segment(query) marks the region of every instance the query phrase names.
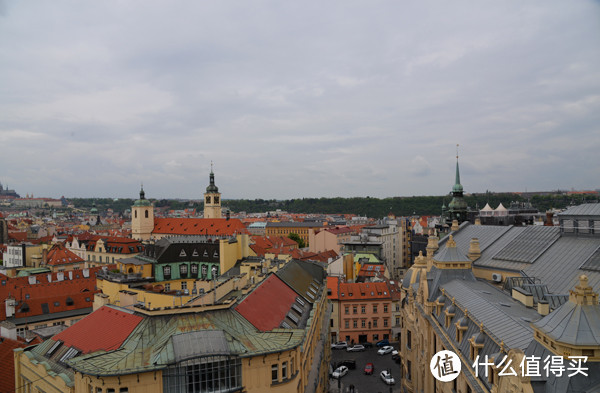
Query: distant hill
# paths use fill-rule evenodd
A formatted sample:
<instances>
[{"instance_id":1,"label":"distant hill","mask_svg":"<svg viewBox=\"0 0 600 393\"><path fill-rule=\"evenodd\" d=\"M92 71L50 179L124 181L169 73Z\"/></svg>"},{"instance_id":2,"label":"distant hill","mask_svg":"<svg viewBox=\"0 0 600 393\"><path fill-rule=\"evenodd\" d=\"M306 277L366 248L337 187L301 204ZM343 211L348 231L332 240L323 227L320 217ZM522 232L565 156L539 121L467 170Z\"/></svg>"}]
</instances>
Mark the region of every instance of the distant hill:
<instances>
[{"instance_id":1,"label":"distant hill","mask_svg":"<svg viewBox=\"0 0 600 393\"><path fill-rule=\"evenodd\" d=\"M354 214L368 217L381 218L387 216L390 212L397 216L422 215L440 215L442 204L448 204L451 200L451 195L443 196L424 196L381 198L362 197L344 198L302 198L286 200L243 199L233 200L223 200L223 206L234 212L244 211L248 213L266 212L280 209L287 212L294 213ZM464 196L470 208L483 208L487 202L494 209L501 203L506 207L510 206L511 202L521 202L530 201L535 208L542 212L552 208L561 209L573 204L579 204L592 201L592 197L585 195L547 194L530 196L527 200L518 194L510 193L483 193ZM99 212L110 208L117 212L122 212L130 208L135 200L129 199L93 198L73 198L68 200L78 208L91 208L94 203ZM178 210L193 207L202 210L204 205L199 201L195 202L163 199L152 201L156 207L167 207L174 210Z\"/></svg>"}]
</instances>

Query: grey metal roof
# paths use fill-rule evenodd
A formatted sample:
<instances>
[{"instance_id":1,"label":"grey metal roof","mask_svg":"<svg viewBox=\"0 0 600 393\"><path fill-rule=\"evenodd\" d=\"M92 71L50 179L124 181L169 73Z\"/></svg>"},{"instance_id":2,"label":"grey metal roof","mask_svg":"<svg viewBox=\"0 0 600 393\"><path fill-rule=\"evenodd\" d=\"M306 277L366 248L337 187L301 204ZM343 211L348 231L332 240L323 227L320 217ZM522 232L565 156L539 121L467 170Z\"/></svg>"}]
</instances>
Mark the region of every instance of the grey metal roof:
<instances>
[{"instance_id":1,"label":"grey metal roof","mask_svg":"<svg viewBox=\"0 0 600 393\"><path fill-rule=\"evenodd\" d=\"M600 238L587 236L560 236L560 227L531 226L527 227L504 227L478 226L468 224L453 233L458 248L466 252L472 237L478 237L482 253L480 258L473 263L474 267L479 267L517 272L539 279L540 283L546 285L550 294L565 294L577 284L579 275L584 274L588 276L590 286L596 291L600 291L600 271L592 268L597 265L598 251L600 247ZM530 256L519 258L518 251ZM548 246L555 236L559 236ZM531 242L531 252L527 249Z\"/></svg>"},{"instance_id":2,"label":"grey metal roof","mask_svg":"<svg viewBox=\"0 0 600 393\"><path fill-rule=\"evenodd\" d=\"M556 241L551 247L532 264L523 269L524 273L529 276L539 278L541 282L547 286L550 293L557 294L568 294L570 290L579 282L579 276L584 273L580 268L596 251L600 245L600 238L569 236L563 236ZM588 276L589 282L592 287L596 291L600 290L600 272L584 272Z\"/></svg>"},{"instance_id":3,"label":"grey metal roof","mask_svg":"<svg viewBox=\"0 0 600 393\"><path fill-rule=\"evenodd\" d=\"M569 301L539 321L533 324L538 328L552 338L562 343L586 346L600 346L600 307L597 305L579 305L573 302Z\"/></svg>"},{"instance_id":4,"label":"grey metal roof","mask_svg":"<svg viewBox=\"0 0 600 393\"><path fill-rule=\"evenodd\" d=\"M433 259L439 262L470 262L470 259L456 247L449 247L446 245L434 255Z\"/></svg>"},{"instance_id":5,"label":"grey metal roof","mask_svg":"<svg viewBox=\"0 0 600 393\"><path fill-rule=\"evenodd\" d=\"M221 330L201 330L174 335L170 338L173 348L175 361L178 362L192 358L208 355L218 355L229 354L232 352L229 348L224 332Z\"/></svg>"},{"instance_id":6,"label":"grey metal roof","mask_svg":"<svg viewBox=\"0 0 600 393\"><path fill-rule=\"evenodd\" d=\"M599 216L600 220L600 203L591 203L587 204L583 204L576 206L571 207L564 211L557 214L560 218L564 218L566 216Z\"/></svg>"},{"instance_id":7,"label":"grey metal roof","mask_svg":"<svg viewBox=\"0 0 600 393\"><path fill-rule=\"evenodd\" d=\"M446 294L449 299L453 298L460 308L468 310L469 318L484 324L486 334L491 334L498 341L503 341L508 348L518 348L525 350L533 338L532 330L530 323L540 318L539 314L534 310L526 307L492 285L484 281L466 282L462 280L453 280L441 286L446 290Z\"/></svg>"},{"instance_id":8,"label":"grey metal roof","mask_svg":"<svg viewBox=\"0 0 600 393\"><path fill-rule=\"evenodd\" d=\"M517 262L532 263L556 241L561 236L555 227L533 226L529 226L517 237L516 237L491 258L493 259Z\"/></svg>"}]
</instances>

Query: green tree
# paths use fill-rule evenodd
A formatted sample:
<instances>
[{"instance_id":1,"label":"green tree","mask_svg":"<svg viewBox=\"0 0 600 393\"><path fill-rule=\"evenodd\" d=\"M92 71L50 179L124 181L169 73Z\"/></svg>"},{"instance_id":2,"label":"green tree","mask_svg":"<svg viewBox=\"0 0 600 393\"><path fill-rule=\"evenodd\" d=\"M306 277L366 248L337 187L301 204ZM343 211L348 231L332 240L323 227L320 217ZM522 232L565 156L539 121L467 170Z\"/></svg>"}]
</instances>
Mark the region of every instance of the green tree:
<instances>
[{"instance_id":1,"label":"green tree","mask_svg":"<svg viewBox=\"0 0 600 393\"><path fill-rule=\"evenodd\" d=\"M298 234L294 233L291 233L287 236L292 240L293 240L298 243L299 248L303 248L306 246L304 241Z\"/></svg>"}]
</instances>

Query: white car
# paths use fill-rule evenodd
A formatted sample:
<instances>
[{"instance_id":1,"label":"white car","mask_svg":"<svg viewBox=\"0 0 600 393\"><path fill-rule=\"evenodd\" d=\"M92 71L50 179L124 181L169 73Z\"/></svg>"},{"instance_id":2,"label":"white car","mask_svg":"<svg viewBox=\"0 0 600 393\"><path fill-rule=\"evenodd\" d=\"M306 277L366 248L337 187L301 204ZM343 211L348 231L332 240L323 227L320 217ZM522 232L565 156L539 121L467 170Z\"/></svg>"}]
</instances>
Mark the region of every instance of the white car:
<instances>
[{"instance_id":1,"label":"white car","mask_svg":"<svg viewBox=\"0 0 600 393\"><path fill-rule=\"evenodd\" d=\"M381 379L387 384L390 385L395 384L395 380L392 376L388 370L382 370L380 374Z\"/></svg>"},{"instance_id":2,"label":"white car","mask_svg":"<svg viewBox=\"0 0 600 393\"><path fill-rule=\"evenodd\" d=\"M399 354L398 350L393 350L392 352L392 356L397 355Z\"/></svg>"},{"instance_id":3,"label":"white car","mask_svg":"<svg viewBox=\"0 0 600 393\"><path fill-rule=\"evenodd\" d=\"M391 346L385 346L381 348L380 348L377 353L380 355L384 355L392 352L395 349Z\"/></svg>"},{"instance_id":4,"label":"white car","mask_svg":"<svg viewBox=\"0 0 600 393\"><path fill-rule=\"evenodd\" d=\"M348 373L349 370L348 367L344 366L340 366L332 373L332 377L338 379L344 376Z\"/></svg>"},{"instance_id":5,"label":"white car","mask_svg":"<svg viewBox=\"0 0 600 393\"><path fill-rule=\"evenodd\" d=\"M366 348L362 345L358 344L355 345L351 347L348 347L346 350L349 352L353 352L364 351L365 349Z\"/></svg>"},{"instance_id":6,"label":"white car","mask_svg":"<svg viewBox=\"0 0 600 393\"><path fill-rule=\"evenodd\" d=\"M344 349L348 347L347 342L343 341L341 341L331 344L331 349Z\"/></svg>"}]
</instances>

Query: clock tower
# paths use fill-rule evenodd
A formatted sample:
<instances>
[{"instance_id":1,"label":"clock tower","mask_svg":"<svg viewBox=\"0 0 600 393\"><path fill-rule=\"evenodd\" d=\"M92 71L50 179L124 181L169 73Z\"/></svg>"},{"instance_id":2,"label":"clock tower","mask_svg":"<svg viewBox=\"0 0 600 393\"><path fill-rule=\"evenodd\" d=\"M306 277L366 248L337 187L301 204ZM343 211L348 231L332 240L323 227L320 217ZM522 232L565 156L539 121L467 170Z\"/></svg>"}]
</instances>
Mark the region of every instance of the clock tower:
<instances>
[{"instance_id":1,"label":"clock tower","mask_svg":"<svg viewBox=\"0 0 600 393\"><path fill-rule=\"evenodd\" d=\"M132 219L131 225L132 231L132 238L137 240L144 241L149 240L152 234L154 227L154 214L153 207L150 201L145 198L145 193L142 186L140 193L140 199L136 201L132 207L132 213L131 211Z\"/></svg>"},{"instance_id":2,"label":"clock tower","mask_svg":"<svg viewBox=\"0 0 600 393\"><path fill-rule=\"evenodd\" d=\"M214 179L214 175L212 166L211 162L210 183L206 189L204 196L204 218L222 218L221 213L221 195L218 190L218 188L215 184Z\"/></svg>"}]
</instances>

